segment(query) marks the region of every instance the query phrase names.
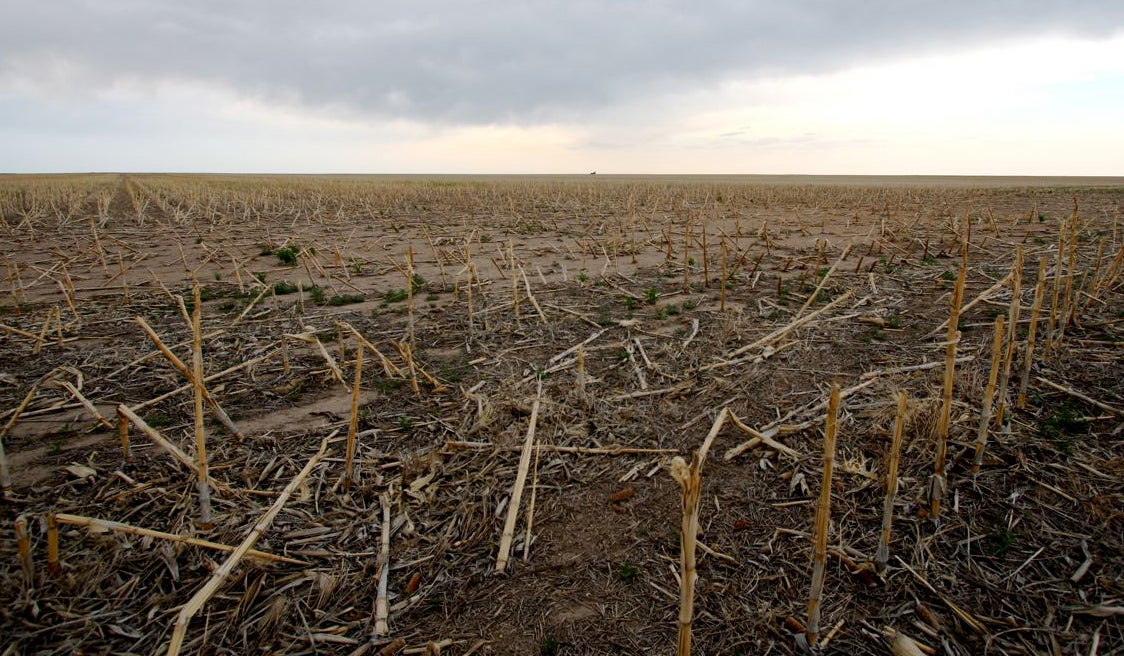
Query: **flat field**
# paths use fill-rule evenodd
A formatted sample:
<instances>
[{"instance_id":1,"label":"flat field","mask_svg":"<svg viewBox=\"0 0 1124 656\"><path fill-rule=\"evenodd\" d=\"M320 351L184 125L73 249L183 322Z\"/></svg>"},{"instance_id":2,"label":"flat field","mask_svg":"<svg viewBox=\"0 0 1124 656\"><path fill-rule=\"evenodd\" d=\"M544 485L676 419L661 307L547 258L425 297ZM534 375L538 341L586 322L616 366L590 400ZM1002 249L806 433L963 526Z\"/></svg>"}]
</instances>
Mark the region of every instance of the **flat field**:
<instances>
[{"instance_id":1,"label":"flat field","mask_svg":"<svg viewBox=\"0 0 1124 656\"><path fill-rule=\"evenodd\" d=\"M695 654L800 654L812 639L827 654L902 654L904 635L939 654L1108 654L1124 645L1124 242L1123 179L547 176L258 176L93 174L0 177L0 431L10 479L0 510L0 654L165 653L182 638L183 654L670 654L689 624ZM671 466L674 456L693 461L699 480L696 531ZM880 550L895 422L903 428L887 548ZM819 628L808 626L814 560L825 566ZM842 390L833 458L824 452L831 388ZM692 601L680 601L685 567L683 549L696 555ZM194 388L193 313L198 292L201 386ZM817 507L827 542L817 558Z\"/></svg>"}]
</instances>

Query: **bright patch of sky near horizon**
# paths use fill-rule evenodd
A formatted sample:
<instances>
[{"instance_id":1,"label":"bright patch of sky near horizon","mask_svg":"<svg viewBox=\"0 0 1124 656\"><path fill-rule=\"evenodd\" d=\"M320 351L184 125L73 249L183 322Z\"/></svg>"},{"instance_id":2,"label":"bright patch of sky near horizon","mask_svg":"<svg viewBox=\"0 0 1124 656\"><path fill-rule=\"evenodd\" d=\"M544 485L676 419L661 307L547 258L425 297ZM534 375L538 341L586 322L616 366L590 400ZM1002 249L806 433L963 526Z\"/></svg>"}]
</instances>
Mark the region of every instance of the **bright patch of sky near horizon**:
<instances>
[{"instance_id":1,"label":"bright patch of sky near horizon","mask_svg":"<svg viewBox=\"0 0 1124 656\"><path fill-rule=\"evenodd\" d=\"M236 75L218 75L170 64L166 70L91 70L74 55L31 59L33 51L0 54L0 172L32 172L103 170L151 171L425 173L741 173L1032 175L1124 175L1124 30L1096 36L1035 34L981 45L853 57L847 65L788 70L723 71L694 83L690 77L632 88L634 92L595 94L575 107L553 112L551 95L508 112L501 99L490 98L496 109L460 114L411 109L409 100L386 95L378 107L345 93L309 100L316 87L251 84ZM75 84L90 75L97 84Z\"/></svg>"}]
</instances>

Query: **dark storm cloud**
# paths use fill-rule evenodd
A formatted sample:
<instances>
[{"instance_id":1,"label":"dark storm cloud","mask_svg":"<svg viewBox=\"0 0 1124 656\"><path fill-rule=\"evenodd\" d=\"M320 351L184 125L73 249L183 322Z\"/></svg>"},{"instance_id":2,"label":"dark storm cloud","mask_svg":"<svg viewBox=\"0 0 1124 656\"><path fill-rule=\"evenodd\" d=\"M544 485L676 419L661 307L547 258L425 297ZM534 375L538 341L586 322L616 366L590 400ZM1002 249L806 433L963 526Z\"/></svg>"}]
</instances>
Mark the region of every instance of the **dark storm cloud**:
<instances>
[{"instance_id":1,"label":"dark storm cloud","mask_svg":"<svg viewBox=\"0 0 1124 656\"><path fill-rule=\"evenodd\" d=\"M1124 3L1095 0L860 1L684 2L475 2L469 1L325 2L257 0L234 2L199 0L147 1L35 0L7 4L0 32L0 84L38 87L38 93L79 95L123 81L133 84L183 81L217 83L266 100L337 109L370 117L396 117L452 123L528 122L577 119L587 111L654 92L690 91L726 79L778 74L831 71L856 63L998 43L1031 34L1073 34L1107 36L1124 26Z\"/></svg>"}]
</instances>

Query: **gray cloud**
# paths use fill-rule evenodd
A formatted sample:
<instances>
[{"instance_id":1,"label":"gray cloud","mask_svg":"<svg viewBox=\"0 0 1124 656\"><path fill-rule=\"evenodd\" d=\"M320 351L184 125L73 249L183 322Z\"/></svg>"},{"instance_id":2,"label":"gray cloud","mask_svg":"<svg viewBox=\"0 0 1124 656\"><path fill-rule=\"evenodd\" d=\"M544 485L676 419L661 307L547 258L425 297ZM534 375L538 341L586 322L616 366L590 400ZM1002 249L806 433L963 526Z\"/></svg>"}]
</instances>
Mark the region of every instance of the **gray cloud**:
<instances>
[{"instance_id":1,"label":"gray cloud","mask_svg":"<svg viewBox=\"0 0 1124 656\"><path fill-rule=\"evenodd\" d=\"M16 80L45 94L87 94L125 80L132 84L185 81L219 84L265 100L340 111L370 118L404 118L445 123L572 121L598 109L647 94L704 88L726 79L804 72L824 72L885 57L960 49L1035 34L1073 34L1107 36L1124 27L1124 4L1099 0L925 0L867 0L857 3L824 0L659 2L654 0L599 2L584 0L506 3L464 0L308 2L304 0L251 0L233 3L213 0L34 0L7 4L0 32L0 83Z\"/></svg>"}]
</instances>

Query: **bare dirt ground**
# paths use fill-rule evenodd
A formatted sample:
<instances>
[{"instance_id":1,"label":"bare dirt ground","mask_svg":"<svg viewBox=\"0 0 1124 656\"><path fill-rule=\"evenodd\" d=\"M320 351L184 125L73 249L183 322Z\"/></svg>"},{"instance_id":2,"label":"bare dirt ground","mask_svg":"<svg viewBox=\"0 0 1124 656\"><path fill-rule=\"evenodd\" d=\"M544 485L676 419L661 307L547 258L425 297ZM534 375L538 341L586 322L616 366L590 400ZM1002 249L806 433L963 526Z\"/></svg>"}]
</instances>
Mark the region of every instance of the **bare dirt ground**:
<instances>
[{"instance_id":1,"label":"bare dirt ground","mask_svg":"<svg viewBox=\"0 0 1124 656\"><path fill-rule=\"evenodd\" d=\"M63 524L58 573L47 568L47 517L60 512L236 545L328 438L328 454L284 505L255 547L302 563L244 560L186 628L185 653L395 653L490 654L669 653L675 648L680 588L680 487L666 470L672 456L693 454L725 407L753 432L727 422L703 466L693 634L695 654L795 654L804 652L814 511L822 480L823 404L833 383L846 390L836 451L820 651L837 654L888 654L895 630L942 654L1124 654L1124 404L1121 180L549 177L472 177L0 176L0 248L6 275L0 286L0 428L14 487L0 505L0 653L166 653L178 611L228 557L223 551ZM123 404L194 459L193 391L135 321L138 316L190 367L192 335L176 297L190 309L192 284L201 286L206 387L244 437L238 439L209 415L206 423L215 527L200 528L195 475L134 428L127 461L118 440L116 408ZM991 366L994 320L1012 309L1011 273L1020 248L1024 262L1003 420L989 422L981 471L971 469ZM930 499L950 306L965 241L968 245L942 510L934 519ZM897 391L910 395L888 570L874 574ZM507 572L494 572L525 437L534 425L534 445ZM354 485L341 488L357 349L363 348ZM1016 407L1041 260L1045 275L1024 407ZM376 597L385 562L388 631L376 632ZM14 528L26 519L34 572L24 571ZM381 560L383 527L389 526L389 559Z\"/></svg>"}]
</instances>

